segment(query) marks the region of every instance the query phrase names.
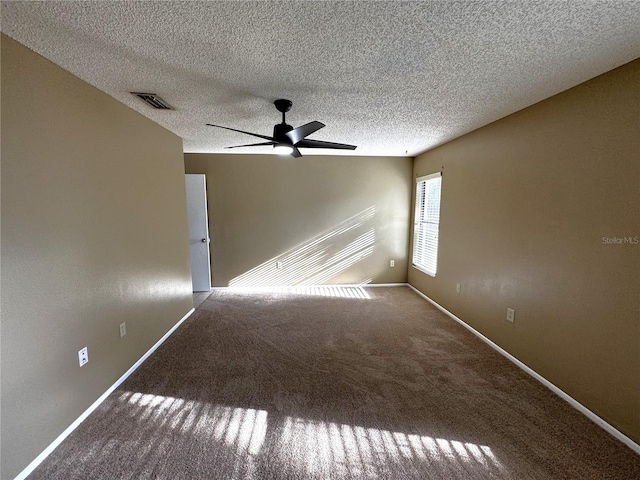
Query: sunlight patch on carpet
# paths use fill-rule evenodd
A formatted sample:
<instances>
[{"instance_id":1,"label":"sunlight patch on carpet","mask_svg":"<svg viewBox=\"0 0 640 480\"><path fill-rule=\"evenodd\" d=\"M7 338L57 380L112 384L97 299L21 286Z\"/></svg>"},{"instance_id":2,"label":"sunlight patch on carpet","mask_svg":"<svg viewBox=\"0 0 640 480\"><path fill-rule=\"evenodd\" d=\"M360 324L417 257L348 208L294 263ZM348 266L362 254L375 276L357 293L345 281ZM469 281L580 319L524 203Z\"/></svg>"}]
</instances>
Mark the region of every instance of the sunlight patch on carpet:
<instances>
[{"instance_id":1,"label":"sunlight patch on carpet","mask_svg":"<svg viewBox=\"0 0 640 480\"><path fill-rule=\"evenodd\" d=\"M298 286L262 287L231 287L225 290L235 292L258 293L290 294L308 296L315 296L339 298L370 299L371 297L363 287L359 286L343 286L337 285L331 286L318 285L314 286Z\"/></svg>"},{"instance_id":2,"label":"sunlight patch on carpet","mask_svg":"<svg viewBox=\"0 0 640 480\"><path fill-rule=\"evenodd\" d=\"M490 447L472 443L365 427L287 417L284 423L277 450L282 461L287 464L297 464L300 474L310 477L321 477L332 472L352 478L360 476L370 478L384 478L391 464L412 463L417 469L419 463L431 464L432 469L445 475L464 470L465 463L479 465L494 473L504 472L504 468L495 456Z\"/></svg>"},{"instance_id":3,"label":"sunlight patch on carpet","mask_svg":"<svg viewBox=\"0 0 640 480\"><path fill-rule=\"evenodd\" d=\"M234 472L232 478L259 478L258 470L261 463L274 461L304 478L318 479L334 477L386 479L392 471L405 471L413 477L426 468L440 478L454 478L469 467L483 469L490 476L499 476L505 473L505 469L489 446L475 443L354 425L270 414L266 410L219 405L194 400L128 391L119 396L119 402L135 407L135 419L140 428L159 432L160 437L140 450L139 460L149 468L166 460L167 455L182 442L197 446L200 455L216 458Z\"/></svg>"},{"instance_id":4,"label":"sunlight patch on carpet","mask_svg":"<svg viewBox=\"0 0 640 480\"><path fill-rule=\"evenodd\" d=\"M251 455L257 455L262 447L266 434L268 413L263 410L214 405L208 403L150 394L126 392L121 395L120 399L140 408L139 419L143 421L152 420L167 422L171 428L185 435L195 433L234 448L239 453L247 453Z\"/></svg>"}]
</instances>

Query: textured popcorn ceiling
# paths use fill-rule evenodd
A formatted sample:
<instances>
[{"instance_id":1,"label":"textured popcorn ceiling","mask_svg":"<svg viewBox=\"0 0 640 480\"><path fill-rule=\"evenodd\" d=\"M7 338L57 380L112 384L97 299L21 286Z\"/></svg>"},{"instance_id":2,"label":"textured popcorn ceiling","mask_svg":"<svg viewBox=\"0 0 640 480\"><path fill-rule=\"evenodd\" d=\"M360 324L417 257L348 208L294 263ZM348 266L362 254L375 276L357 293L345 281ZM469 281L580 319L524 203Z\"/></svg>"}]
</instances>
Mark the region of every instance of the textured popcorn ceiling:
<instances>
[{"instance_id":1,"label":"textured popcorn ceiling","mask_svg":"<svg viewBox=\"0 0 640 480\"><path fill-rule=\"evenodd\" d=\"M209 122L268 135L281 117L270 102L281 97L294 101L286 120L295 127L316 119L328 125L308 138L357 144L356 155L414 155L484 125L630 61L640 56L640 2L619 0L533 1L500 1L352 2L300 1L272 2L215 2L211 1L117 2L1 2L1 31L182 137L186 152L229 152L224 146L260 141L253 137L205 126ZM131 94L131 90L157 93L177 110L156 111ZM241 153L271 152L271 147L255 147L230 151ZM302 149L303 154L330 153L334 151Z\"/></svg>"}]
</instances>

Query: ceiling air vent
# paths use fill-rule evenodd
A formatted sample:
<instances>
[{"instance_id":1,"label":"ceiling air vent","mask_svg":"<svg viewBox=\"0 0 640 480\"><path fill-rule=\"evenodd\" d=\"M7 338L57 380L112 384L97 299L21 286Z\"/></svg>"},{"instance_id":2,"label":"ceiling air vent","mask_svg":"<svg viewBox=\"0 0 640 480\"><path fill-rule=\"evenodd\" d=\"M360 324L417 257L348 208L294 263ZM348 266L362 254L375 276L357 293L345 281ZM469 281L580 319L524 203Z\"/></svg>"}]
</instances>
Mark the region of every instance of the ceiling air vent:
<instances>
[{"instance_id":1,"label":"ceiling air vent","mask_svg":"<svg viewBox=\"0 0 640 480\"><path fill-rule=\"evenodd\" d=\"M134 95L138 97L153 107L157 109L173 110L173 108L167 103L157 95L153 93L130 92Z\"/></svg>"}]
</instances>

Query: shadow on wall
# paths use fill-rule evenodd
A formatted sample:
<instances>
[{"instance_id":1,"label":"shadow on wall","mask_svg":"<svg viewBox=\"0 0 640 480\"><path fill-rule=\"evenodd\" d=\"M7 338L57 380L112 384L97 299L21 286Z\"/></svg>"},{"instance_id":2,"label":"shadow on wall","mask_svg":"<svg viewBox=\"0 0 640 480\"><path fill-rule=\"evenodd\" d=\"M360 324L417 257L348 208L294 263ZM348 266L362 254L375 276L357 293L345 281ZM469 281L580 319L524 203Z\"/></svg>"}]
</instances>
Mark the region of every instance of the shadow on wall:
<instances>
[{"instance_id":1,"label":"shadow on wall","mask_svg":"<svg viewBox=\"0 0 640 480\"><path fill-rule=\"evenodd\" d=\"M375 207L371 206L330 229L287 251L230 280L229 287L258 287L308 285L320 285L373 254L375 240L375 228L371 225L375 214Z\"/></svg>"}]
</instances>

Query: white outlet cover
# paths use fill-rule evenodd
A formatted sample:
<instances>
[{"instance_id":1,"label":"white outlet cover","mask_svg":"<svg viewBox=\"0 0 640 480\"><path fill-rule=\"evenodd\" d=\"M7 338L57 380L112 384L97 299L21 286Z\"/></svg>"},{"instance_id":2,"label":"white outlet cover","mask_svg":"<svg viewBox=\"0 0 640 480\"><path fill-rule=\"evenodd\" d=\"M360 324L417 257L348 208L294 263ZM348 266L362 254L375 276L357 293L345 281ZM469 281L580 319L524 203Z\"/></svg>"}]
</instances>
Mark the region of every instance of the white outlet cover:
<instances>
[{"instance_id":1,"label":"white outlet cover","mask_svg":"<svg viewBox=\"0 0 640 480\"><path fill-rule=\"evenodd\" d=\"M119 327L120 331L120 337L124 337L126 334L126 322L122 322Z\"/></svg>"},{"instance_id":2,"label":"white outlet cover","mask_svg":"<svg viewBox=\"0 0 640 480\"><path fill-rule=\"evenodd\" d=\"M88 349L89 348L85 347L78 351L79 366L81 367L85 365L89 360L88 353Z\"/></svg>"},{"instance_id":3,"label":"white outlet cover","mask_svg":"<svg viewBox=\"0 0 640 480\"><path fill-rule=\"evenodd\" d=\"M513 323L515 318L515 313L514 309L508 308L507 309L507 319L508 321Z\"/></svg>"}]
</instances>

